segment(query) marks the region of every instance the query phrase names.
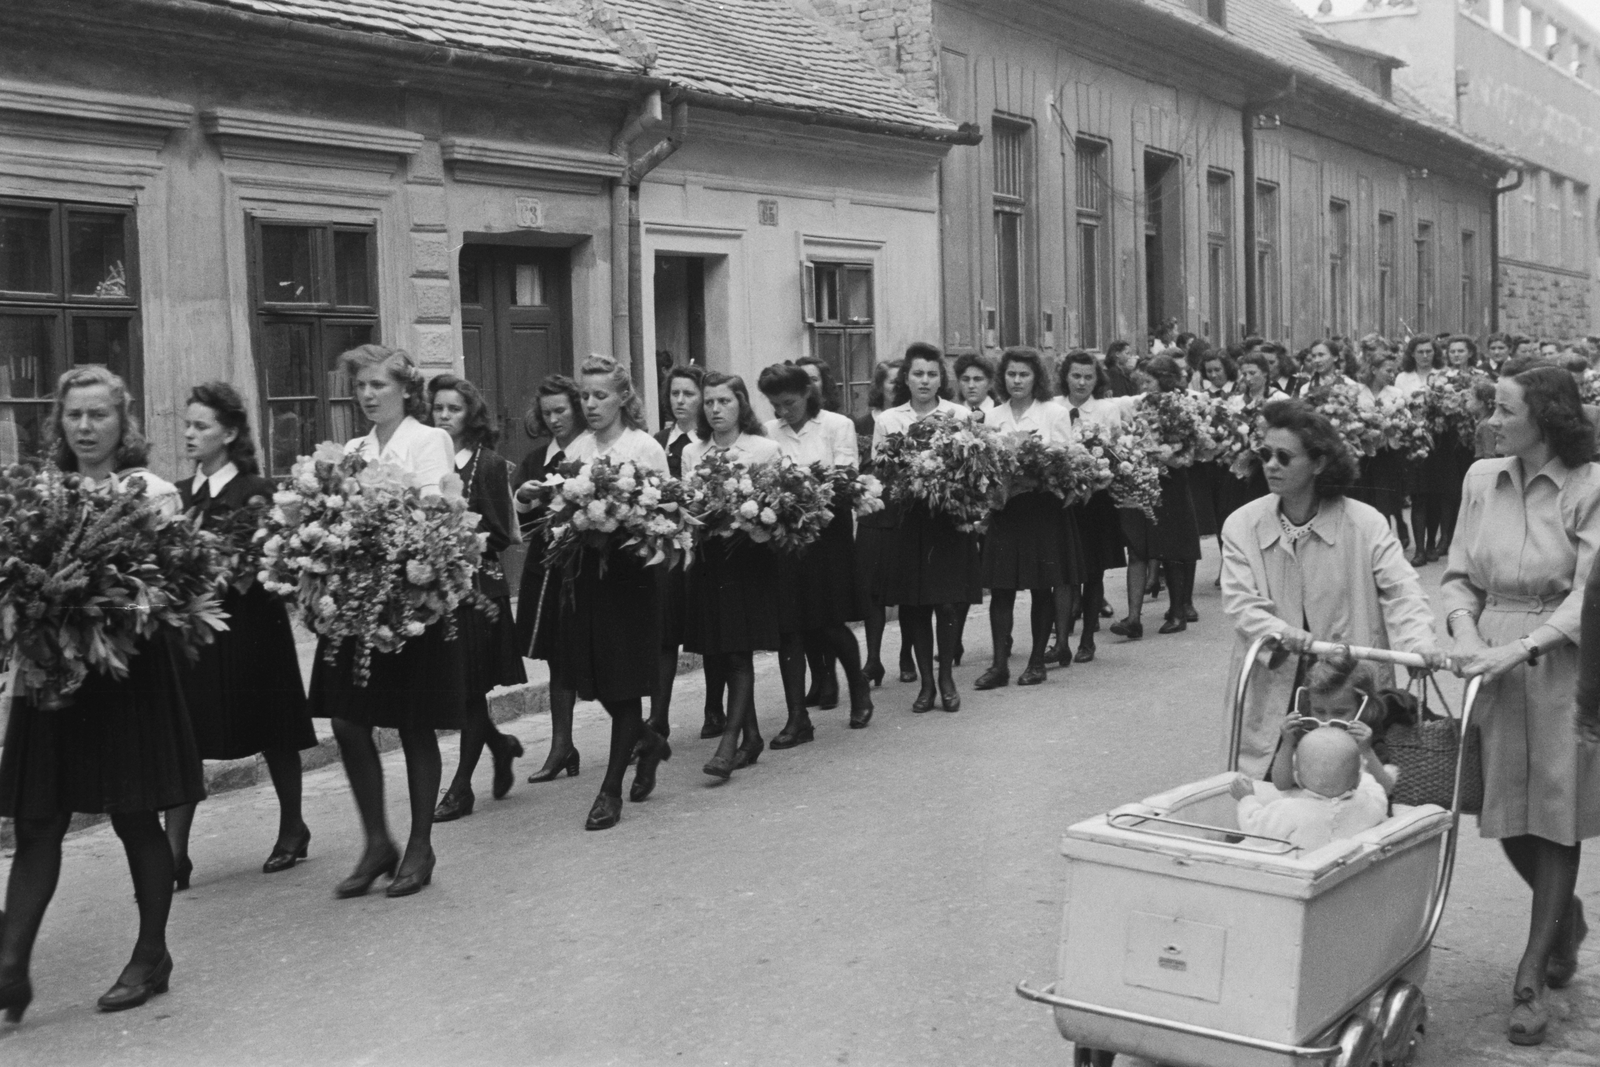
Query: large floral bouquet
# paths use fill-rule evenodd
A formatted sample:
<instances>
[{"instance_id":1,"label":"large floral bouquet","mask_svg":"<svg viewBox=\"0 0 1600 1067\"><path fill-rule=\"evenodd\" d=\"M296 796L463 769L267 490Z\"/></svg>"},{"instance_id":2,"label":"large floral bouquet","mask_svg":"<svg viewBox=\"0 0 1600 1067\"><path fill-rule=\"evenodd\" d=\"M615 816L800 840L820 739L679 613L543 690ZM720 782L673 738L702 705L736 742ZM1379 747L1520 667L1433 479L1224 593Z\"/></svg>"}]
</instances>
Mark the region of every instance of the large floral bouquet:
<instances>
[{"instance_id":1,"label":"large floral bouquet","mask_svg":"<svg viewBox=\"0 0 1600 1067\"><path fill-rule=\"evenodd\" d=\"M692 547L692 532L684 504L684 483L661 472L601 456L588 463L564 463L539 487L543 505L537 524L548 541L544 564L549 571L559 570L584 550L600 552L601 567L613 551L635 556L648 566L663 562L670 567L678 564Z\"/></svg>"},{"instance_id":2,"label":"large floral bouquet","mask_svg":"<svg viewBox=\"0 0 1600 1067\"><path fill-rule=\"evenodd\" d=\"M1262 443L1263 434L1260 426L1261 404L1237 393L1213 399L1208 413L1206 432L1213 442L1212 460L1226 467L1237 477L1248 477L1250 470L1248 458Z\"/></svg>"},{"instance_id":3,"label":"large floral bouquet","mask_svg":"<svg viewBox=\"0 0 1600 1067\"><path fill-rule=\"evenodd\" d=\"M1016 469L1011 486L1011 493L1039 490L1053 494L1067 504L1087 500L1094 492L1109 486L1112 478L1109 461L1098 459L1076 442L1066 445L1047 444L1031 432L1021 431L1005 434L1003 439L1015 456Z\"/></svg>"},{"instance_id":4,"label":"large floral bouquet","mask_svg":"<svg viewBox=\"0 0 1600 1067\"><path fill-rule=\"evenodd\" d=\"M996 430L980 422L937 414L913 423L905 432L889 434L877 449L874 458L877 473L884 481L891 501L902 506L922 505L934 514L948 515L961 530L971 530L985 520L992 507L1003 506L1007 485L1014 472L1015 455L1004 446Z\"/></svg>"},{"instance_id":5,"label":"large floral bouquet","mask_svg":"<svg viewBox=\"0 0 1600 1067\"><path fill-rule=\"evenodd\" d=\"M850 508L858 517L876 513L885 509L882 482L872 474L861 472L849 466L828 466L819 462L811 465L810 472L817 481L828 486L831 493L830 508L836 513L843 508Z\"/></svg>"},{"instance_id":6,"label":"large floral bouquet","mask_svg":"<svg viewBox=\"0 0 1600 1067\"><path fill-rule=\"evenodd\" d=\"M18 664L18 687L42 706L62 707L83 684L90 670L124 679L140 642L164 629L190 658L226 626L219 596L228 577L217 537L200 529L197 520L166 513L144 496L144 482L138 474L94 487L79 475L17 463L0 472L0 654Z\"/></svg>"},{"instance_id":7,"label":"large floral bouquet","mask_svg":"<svg viewBox=\"0 0 1600 1067\"><path fill-rule=\"evenodd\" d=\"M1153 520L1161 497L1161 479L1165 469L1159 459L1159 451L1146 432L1138 428L1126 428L1112 434L1094 422L1080 425L1079 443L1094 460L1097 467L1109 472L1108 489L1112 499L1119 507L1136 508Z\"/></svg>"},{"instance_id":8,"label":"large floral bouquet","mask_svg":"<svg viewBox=\"0 0 1600 1067\"><path fill-rule=\"evenodd\" d=\"M1426 386L1411 395L1409 405L1422 421L1437 448L1451 440L1451 435L1469 449L1474 446L1477 420L1472 410L1472 392L1474 380L1471 374L1455 368L1448 368L1432 372Z\"/></svg>"},{"instance_id":9,"label":"large floral bouquet","mask_svg":"<svg viewBox=\"0 0 1600 1067\"><path fill-rule=\"evenodd\" d=\"M232 585L241 592L246 591L262 571L264 538L257 536L272 507L270 500L262 496L253 496L242 505L227 512L213 524L207 523L203 511L191 508L188 518L198 529L202 524L217 538L217 551Z\"/></svg>"},{"instance_id":10,"label":"large floral bouquet","mask_svg":"<svg viewBox=\"0 0 1600 1067\"><path fill-rule=\"evenodd\" d=\"M1145 394L1135 416L1158 453L1160 462L1167 467L1182 467L1209 460L1215 453L1217 445L1210 432L1215 402L1207 396L1187 390Z\"/></svg>"},{"instance_id":11,"label":"large floral bouquet","mask_svg":"<svg viewBox=\"0 0 1600 1067\"><path fill-rule=\"evenodd\" d=\"M447 475L440 494L422 495L414 476L388 461L370 463L358 454L346 455L339 445L326 441L294 464L288 485L276 493L262 529L262 567L259 577L265 589L294 601L305 627L327 639L325 660L335 663L340 646L347 639L355 640L354 682L366 685L373 651L392 653L436 623L443 622L447 637L455 638L454 610L461 604L480 600L472 585L484 542L477 532L480 517L466 508L458 476Z\"/></svg>"},{"instance_id":12,"label":"large floral bouquet","mask_svg":"<svg viewBox=\"0 0 1600 1067\"><path fill-rule=\"evenodd\" d=\"M1337 382L1312 391L1305 399L1312 408L1327 417L1355 455L1371 457L1384 445L1386 437L1386 420L1376 406L1363 406L1361 394L1362 387L1352 382Z\"/></svg>"},{"instance_id":13,"label":"large floral bouquet","mask_svg":"<svg viewBox=\"0 0 1600 1067\"><path fill-rule=\"evenodd\" d=\"M753 466L729 458L725 452L710 451L699 461L686 480L686 505L703 535L730 538L742 535L757 543L770 543L780 551L796 553L811 545L833 518L831 480L821 481L810 470L789 460Z\"/></svg>"},{"instance_id":14,"label":"large floral bouquet","mask_svg":"<svg viewBox=\"0 0 1600 1067\"><path fill-rule=\"evenodd\" d=\"M1433 440L1422 417L1404 400L1393 402L1380 402L1378 412L1382 420L1383 446L1393 450L1409 460L1419 460L1426 457L1432 450Z\"/></svg>"},{"instance_id":15,"label":"large floral bouquet","mask_svg":"<svg viewBox=\"0 0 1600 1067\"><path fill-rule=\"evenodd\" d=\"M1600 405L1600 370L1591 368L1586 371L1580 384L1580 398L1582 403L1588 405Z\"/></svg>"}]
</instances>

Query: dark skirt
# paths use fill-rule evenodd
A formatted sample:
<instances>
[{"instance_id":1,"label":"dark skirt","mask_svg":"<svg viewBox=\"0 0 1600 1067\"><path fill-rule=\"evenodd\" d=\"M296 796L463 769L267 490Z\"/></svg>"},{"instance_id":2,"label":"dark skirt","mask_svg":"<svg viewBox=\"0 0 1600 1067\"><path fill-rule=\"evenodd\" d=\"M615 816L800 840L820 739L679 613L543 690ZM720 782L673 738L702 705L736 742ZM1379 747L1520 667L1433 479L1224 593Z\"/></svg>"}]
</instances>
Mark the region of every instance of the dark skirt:
<instances>
[{"instance_id":1,"label":"dark skirt","mask_svg":"<svg viewBox=\"0 0 1600 1067\"><path fill-rule=\"evenodd\" d=\"M201 760L184 701L178 667L164 637L158 636L140 646L130 661L128 677L119 681L93 671L65 709L43 710L29 699L13 700L0 766L0 815L13 818L48 818L70 813L113 814L162 810L202 800L206 796Z\"/></svg>"},{"instance_id":2,"label":"dark skirt","mask_svg":"<svg viewBox=\"0 0 1600 1067\"><path fill-rule=\"evenodd\" d=\"M1122 532L1129 554L1143 560L1196 561L1200 559L1199 531L1189 487L1189 469L1184 467L1170 468L1162 483L1162 493L1153 521L1137 509L1119 509Z\"/></svg>"},{"instance_id":3,"label":"dark skirt","mask_svg":"<svg viewBox=\"0 0 1600 1067\"><path fill-rule=\"evenodd\" d=\"M1350 495L1387 515L1397 515L1403 510L1405 500L1407 476L1405 459L1399 452L1384 447L1374 455L1361 459L1358 483Z\"/></svg>"},{"instance_id":4,"label":"dark skirt","mask_svg":"<svg viewBox=\"0 0 1600 1067\"><path fill-rule=\"evenodd\" d=\"M543 559L546 545L534 538L529 545L519 583L517 609L513 633L518 655L550 662L555 652L555 617L558 610L557 590L560 584L560 575L551 574L547 583ZM539 632L535 641L535 626Z\"/></svg>"},{"instance_id":5,"label":"dark skirt","mask_svg":"<svg viewBox=\"0 0 1600 1067\"><path fill-rule=\"evenodd\" d=\"M1442 492L1447 500L1459 502L1463 494L1463 483L1469 468L1477 461L1474 449L1462 444L1457 440L1452 440L1447 454L1448 460L1448 479Z\"/></svg>"},{"instance_id":6,"label":"dark skirt","mask_svg":"<svg viewBox=\"0 0 1600 1067\"><path fill-rule=\"evenodd\" d=\"M555 657L551 662L552 674L582 699L616 702L647 698L656 688L661 644L661 565L647 567L637 556L615 551L607 558L602 575L600 553L588 549L567 565L559 583L552 577L551 586L559 585L559 607L554 635Z\"/></svg>"},{"instance_id":7,"label":"dark skirt","mask_svg":"<svg viewBox=\"0 0 1600 1067\"><path fill-rule=\"evenodd\" d=\"M682 565L663 569L663 573L660 577L661 587L661 646L663 651L674 651L684 644L687 595L687 575Z\"/></svg>"},{"instance_id":8,"label":"dark skirt","mask_svg":"<svg viewBox=\"0 0 1600 1067\"><path fill-rule=\"evenodd\" d=\"M861 518L857 524L854 547L854 559L858 595L870 603L881 606L888 577L885 562L892 549L899 522L899 509L887 507L881 511Z\"/></svg>"},{"instance_id":9,"label":"dark skirt","mask_svg":"<svg viewBox=\"0 0 1600 1067\"><path fill-rule=\"evenodd\" d=\"M1198 527L1200 535L1220 535L1220 531L1231 513L1248 500L1248 482L1234 476L1226 465L1215 462L1197 463L1191 470L1191 494L1194 502Z\"/></svg>"},{"instance_id":10,"label":"dark skirt","mask_svg":"<svg viewBox=\"0 0 1600 1067\"><path fill-rule=\"evenodd\" d=\"M1107 491L1103 490L1094 494L1087 502L1066 509L1075 516L1083 550L1085 574L1101 573L1126 566L1126 561L1118 510Z\"/></svg>"},{"instance_id":11,"label":"dark skirt","mask_svg":"<svg viewBox=\"0 0 1600 1067\"><path fill-rule=\"evenodd\" d=\"M217 634L214 643L204 648L195 664L179 663L185 699L200 757L214 760L240 759L270 750L305 750L318 744L311 721L294 638L285 606L255 582L244 594L230 587L222 605L229 616L229 630Z\"/></svg>"},{"instance_id":12,"label":"dark skirt","mask_svg":"<svg viewBox=\"0 0 1600 1067\"><path fill-rule=\"evenodd\" d=\"M1449 440L1442 444L1437 442L1428 455L1410 465L1410 476L1407 488L1411 493L1424 495L1433 494L1448 496L1450 491L1448 487L1452 478L1456 477L1456 461Z\"/></svg>"},{"instance_id":13,"label":"dark skirt","mask_svg":"<svg viewBox=\"0 0 1600 1067\"><path fill-rule=\"evenodd\" d=\"M982 599L982 568L977 537L972 534L958 530L953 520L943 515L934 515L921 505L903 510L899 524L880 561L882 599L885 604L908 606L929 606L979 603Z\"/></svg>"},{"instance_id":14,"label":"dark skirt","mask_svg":"<svg viewBox=\"0 0 1600 1067\"><path fill-rule=\"evenodd\" d=\"M1022 589L1047 589L1075 582L1082 571L1082 553L1075 521L1071 523L1070 536L1061 500L1046 492L1034 491L1019 494L1011 498L1003 509L994 513L982 540L981 557L981 582L985 589L1015 590Z\"/></svg>"},{"instance_id":15,"label":"dark skirt","mask_svg":"<svg viewBox=\"0 0 1600 1067\"><path fill-rule=\"evenodd\" d=\"M353 638L340 643L333 664L326 662L327 639L319 640L310 686L310 704L313 717L342 719L366 727L444 730L460 729L463 720L467 679L465 642L459 638L447 641L445 623L440 621L393 653L373 652L369 679L364 687L356 685L353 672L356 647Z\"/></svg>"},{"instance_id":16,"label":"dark skirt","mask_svg":"<svg viewBox=\"0 0 1600 1067\"><path fill-rule=\"evenodd\" d=\"M806 632L862 620L865 615L865 604L858 587L853 532L853 517L848 510L836 516L813 543L799 556L784 554L778 556L780 633Z\"/></svg>"},{"instance_id":17,"label":"dark skirt","mask_svg":"<svg viewBox=\"0 0 1600 1067\"><path fill-rule=\"evenodd\" d=\"M701 541L688 573L684 649L703 655L778 649L780 631L779 564L771 547L740 538L707 537Z\"/></svg>"},{"instance_id":18,"label":"dark skirt","mask_svg":"<svg viewBox=\"0 0 1600 1067\"><path fill-rule=\"evenodd\" d=\"M495 687L523 684L528 680L518 644L508 595L491 598L497 609L494 619L478 607L465 605L457 610L456 619L463 650L466 685L468 694L485 694Z\"/></svg>"}]
</instances>

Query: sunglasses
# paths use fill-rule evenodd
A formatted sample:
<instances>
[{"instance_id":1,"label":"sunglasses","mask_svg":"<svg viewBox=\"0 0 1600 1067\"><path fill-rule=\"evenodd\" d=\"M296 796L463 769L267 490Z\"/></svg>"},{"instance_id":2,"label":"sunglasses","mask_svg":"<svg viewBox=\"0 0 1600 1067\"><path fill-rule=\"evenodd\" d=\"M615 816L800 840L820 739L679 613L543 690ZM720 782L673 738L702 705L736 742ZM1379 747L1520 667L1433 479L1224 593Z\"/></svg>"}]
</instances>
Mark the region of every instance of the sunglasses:
<instances>
[{"instance_id":1,"label":"sunglasses","mask_svg":"<svg viewBox=\"0 0 1600 1067\"><path fill-rule=\"evenodd\" d=\"M1286 467L1291 465L1300 457L1281 448L1275 449L1263 447L1255 450L1255 454L1264 464L1275 459L1280 466Z\"/></svg>"},{"instance_id":2,"label":"sunglasses","mask_svg":"<svg viewBox=\"0 0 1600 1067\"><path fill-rule=\"evenodd\" d=\"M1360 704L1354 715L1348 718L1338 718L1318 719L1312 712L1307 687L1301 686L1296 688L1293 699L1295 714L1300 717L1316 719L1322 725L1348 730L1352 724L1361 720L1370 700L1366 694L1362 694Z\"/></svg>"}]
</instances>

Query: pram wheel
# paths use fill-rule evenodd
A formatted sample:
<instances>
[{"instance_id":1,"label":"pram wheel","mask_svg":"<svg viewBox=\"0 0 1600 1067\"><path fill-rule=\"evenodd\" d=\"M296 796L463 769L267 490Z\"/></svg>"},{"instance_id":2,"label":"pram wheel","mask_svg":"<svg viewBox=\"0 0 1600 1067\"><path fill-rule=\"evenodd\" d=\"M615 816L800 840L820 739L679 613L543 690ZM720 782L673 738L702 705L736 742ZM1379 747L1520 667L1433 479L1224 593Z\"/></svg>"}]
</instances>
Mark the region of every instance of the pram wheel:
<instances>
[{"instance_id":1,"label":"pram wheel","mask_svg":"<svg viewBox=\"0 0 1600 1067\"><path fill-rule=\"evenodd\" d=\"M1112 1067L1115 1059L1115 1053L1109 1051L1093 1049L1085 1046L1075 1045L1075 1052L1074 1067Z\"/></svg>"},{"instance_id":2,"label":"pram wheel","mask_svg":"<svg viewBox=\"0 0 1600 1067\"><path fill-rule=\"evenodd\" d=\"M1331 1067L1382 1067L1383 1053L1379 1032L1366 1018L1356 1017L1347 1021L1339 1033L1337 1044L1341 1051L1332 1061Z\"/></svg>"},{"instance_id":3,"label":"pram wheel","mask_svg":"<svg viewBox=\"0 0 1600 1067\"><path fill-rule=\"evenodd\" d=\"M1408 1067L1414 1060L1425 1034L1427 1019L1427 1005L1422 991L1410 982L1400 981L1394 984L1384 1002L1379 1021L1381 1028L1382 1058L1384 1067Z\"/></svg>"}]
</instances>

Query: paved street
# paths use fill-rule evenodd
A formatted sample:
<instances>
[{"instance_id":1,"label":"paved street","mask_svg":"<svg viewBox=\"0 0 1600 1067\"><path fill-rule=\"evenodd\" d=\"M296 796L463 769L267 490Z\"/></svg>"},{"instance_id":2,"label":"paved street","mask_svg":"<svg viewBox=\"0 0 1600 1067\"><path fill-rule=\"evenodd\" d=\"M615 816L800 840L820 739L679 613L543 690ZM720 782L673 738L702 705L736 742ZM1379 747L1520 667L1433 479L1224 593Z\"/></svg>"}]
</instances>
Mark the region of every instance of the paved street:
<instances>
[{"instance_id":1,"label":"paved street","mask_svg":"<svg viewBox=\"0 0 1600 1067\"><path fill-rule=\"evenodd\" d=\"M974 612L961 679L966 703L960 714L910 714L911 687L885 684L870 730L847 731L844 710L819 715L817 743L774 753L723 785L699 772L714 743L699 741L699 676L681 680L674 750L655 795L605 834L581 830L605 760L606 724L597 704L580 708L581 777L534 787L521 780L542 758L549 723L534 717L511 724L530 751L508 800L488 800L488 760L480 770L478 814L436 831L439 866L434 885L413 899L334 901L330 890L356 859L357 820L337 766L307 777L311 860L278 877L258 873L275 831L274 798L266 786L220 795L202 806L194 831L195 884L174 903L172 991L149 1007L117 1016L96 1014L92 1002L117 974L133 937L134 910L118 841L106 828L70 840L62 883L34 958L37 999L21 1029L0 1033L0 1061L7 1065L375 1064L1006 1065L1070 1063L1049 1013L1014 996L1015 981L1053 976L1063 885L1058 836L1071 821L1214 771L1228 635L1212 585L1216 552L1209 541L1196 599L1204 621L1183 635L1105 642L1098 662L1057 672L1039 689L969 690L987 658L987 616ZM1527 900L1495 849L1468 835L1427 991L1434 1010L1424 1065L1600 1063L1589 976L1552 998L1561 1017L1546 1048L1513 1052L1501 1036L1511 972L1525 923ZM775 657L759 665L758 703L769 738L782 722ZM396 830L405 828L399 755L386 756ZM1581 885L1592 898L1600 881L1591 865Z\"/></svg>"}]
</instances>

